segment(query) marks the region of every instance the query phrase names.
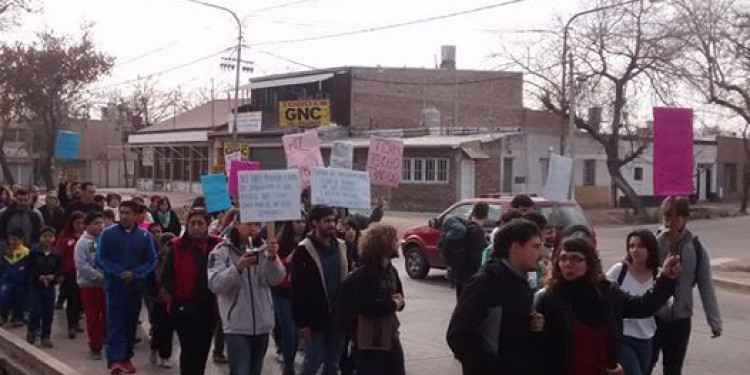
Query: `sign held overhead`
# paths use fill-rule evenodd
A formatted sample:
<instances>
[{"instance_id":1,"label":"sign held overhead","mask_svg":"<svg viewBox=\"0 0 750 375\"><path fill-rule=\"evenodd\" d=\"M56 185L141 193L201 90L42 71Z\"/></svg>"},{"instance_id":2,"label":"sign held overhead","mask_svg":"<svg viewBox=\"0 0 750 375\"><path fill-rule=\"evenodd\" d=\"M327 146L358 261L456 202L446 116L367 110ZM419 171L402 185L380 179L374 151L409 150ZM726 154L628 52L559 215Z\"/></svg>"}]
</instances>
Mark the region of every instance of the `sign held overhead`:
<instances>
[{"instance_id":1,"label":"sign held overhead","mask_svg":"<svg viewBox=\"0 0 750 375\"><path fill-rule=\"evenodd\" d=\"M335 168L312 168L311 191L311 199L313 205L321 204L336 207L368 209L371 207L371 193L369 177L368 173L363 171L355 171L347 169Z\"/></svg>"}]
</instances>

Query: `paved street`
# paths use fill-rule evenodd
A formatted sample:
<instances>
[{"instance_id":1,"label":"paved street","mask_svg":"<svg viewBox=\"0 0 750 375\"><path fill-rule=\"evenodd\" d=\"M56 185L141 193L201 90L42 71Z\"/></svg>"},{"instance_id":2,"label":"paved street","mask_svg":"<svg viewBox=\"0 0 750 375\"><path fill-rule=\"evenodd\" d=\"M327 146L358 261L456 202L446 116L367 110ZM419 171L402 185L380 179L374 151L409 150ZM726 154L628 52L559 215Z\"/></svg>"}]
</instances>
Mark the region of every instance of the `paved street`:
<instances>
[{"instance_id":1,"label":"paved street","mask_svg":"<svg viewBox=\"0 0 750 375\"><path fill-rule=\"evenodd\" d=\"M408 279L403 270L403 259L397 259L397 265L401 272L408 306L400 316L402 323L402 334L407 364L407 374L449 375L460 374L460 368L446 346L444 336L446 327L455 302L453 292L444 278L444 272L432 271L426 280L417 281ZM725 335L719 339L709 339L710 333L700 308L696 308L696 316L693 322L693 333L685 374L746 374L747 349L750 345L750 295L741 294L720 290L719 294L725 325ZM750 219L745 218L698 221L691 224L715 257L740 257L748 246L742 240ZM64 314L58 310L53 336L56 346L50 353L85 374L105 374L105 363L86 360L87 352L85 342L82 336L75 340L69 340L63 336ZM600 246L606 268L622 257L624 238L630 227L608 227L597 230ZM148 364L148 350L145 343L138 345L136 362L139 366L139 374L178 374L177 369L167 370L156 368ZM401 228L422 221L429 215L411 215L393 215L386 218ZM273 356L274 348L271 343L263 374L281 374ZM228 374L226 366L218 367L211 364L208 374ZM25 334L25 328L13 330L21 337Z\"/></svg>"}]
</instances>

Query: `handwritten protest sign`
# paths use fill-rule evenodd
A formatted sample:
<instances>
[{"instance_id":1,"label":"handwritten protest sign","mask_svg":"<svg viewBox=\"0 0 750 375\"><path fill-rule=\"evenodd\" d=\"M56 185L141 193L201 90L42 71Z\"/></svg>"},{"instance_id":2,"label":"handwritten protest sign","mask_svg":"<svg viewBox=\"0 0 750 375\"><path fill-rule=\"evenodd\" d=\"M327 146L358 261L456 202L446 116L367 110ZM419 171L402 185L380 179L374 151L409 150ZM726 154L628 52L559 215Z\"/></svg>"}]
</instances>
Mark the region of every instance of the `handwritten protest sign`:
<instances>
[{"instance_id":1,"label":"handwritten protest sign","mask_svg":"<svg viewBox=\"0 0 750 375\"><path fill-rule=\"evenodd\" d=\"M226 175L219 173L215 174L201 175L201 184L206 203L206 210L210 213L217 212L229 209L231 206L231 202L227 187Z\"/></svg>"},{"instance_id":2,"label":"handwritten protest sign","mask_svg":"<svg viewBox=\"0 0 750 375\"><path fill-rule=\"evenodd\" d=\"M332 144L329 165L329 167L333 168L337 168L352 169L353 161L354 146L353 143L345 141L337 141Z\"/></svg>"},{"instance_id":3,"label":"handwritten protest sign","mask_svg":"<svg viewBox=\"0 0 750 375\"><path fill-rule=\"evenodd\" d=\"M300 197L301 193L299 173L295 170L271 170L261 171L242 171L238 173L240 214L241 222L267 222L297 220L301 219L301 208Z\"/></svg>"},{"instance_id":4,"label":"handwritten protest sign","mask_svg":"<svg viewBox=\"0 0 750 375\"><path fill-rule=\"evenodd\" d=\"M62 159L73 159L78 158L79 154L80 138L80 133L71 131L58 130L55 147L55 157Z\"/></svg>"},{"instance_id":5,"label":"handwritten protest sign","mask_svg":"<svg viewBox=\"0 0 750 375\"><path fill-rule=\"evenodd\" d=\"M322 204L336 207L369 209L371 206L371 193L369 177L368 173L363 171L354 171L349 169L335 168L313 168L311 178L311 197L313 205Z\"/></svg>"},{"instance_id":6,"label":"handwritten protest sign","mask_svg":"<svg viewBox=\"0 0 750 375\"><path fill-rule=\"evenodd\" d=\"M287 163L287 168L295 168L299 170L300 175L300 179L302 186L310 186L310 171L312 167L324 167L321 151L320 153L320 141L316 131L305 131L307 132L287 135L282 137Z\"/></svg>"},{"instance_id":7,"label":"handwritten protest sign","mask_svg":"<svg viewBox=\"0 0 750 375\"><path fill-rule=\"evenodd\" d=\"M571 183L571 177L573 165L573 159L555 154L552 154L550 158L547 177L545 185L542 191L542 195L549 200L554 201L567 201L569 198L569 194Z\"/></svg>"},{"instance_id":8,"label":"handwritten protest sign","mask_svg":"<svg viewBox=\"0 0 750 375\"><path fill-rule=\"evenodd\" d=\"M372 137L370 143L367 164L367 171L369 172L371 183L374 185L394 187L398 186L402 178L402 169L403 145L403 141L399 139L391 139Z\"/></svg>"},{"instance_id":9,"label":"handwritten protest sign","mask_svg":"<svg viewBox=\"0 0 750 375\"><path fill-rule=\"evenodd\" d=\"M236 151L229 154L225 155L224 159L226 172L226 176L230 176L230 170L231 162L234 160L242 160L242 155L240 151Z\"/></svg>"},{"instance_id":10,"label":"handwritten protest sign","mask_svg":"<svg viewBox=\"0 0 750 375\"><path fill-rule=\"evenodd\" d=\"M228 190L231 195L236 195L238 192L238 173L242 171L260 170L260 162L238 160L234 160L230 162L230 171L228 181Z\"/></svg>"},{"instance_id":11,"label":"handwritten protest sign","mask_svg":"<svg viewBox=\"0 0 750 375\"><path fill-rule=\"evenodd\" d=\"M654 122L653 129L653 183L655 196L680 195L691 195L693 190L693 114L692 109L680 108L653 108L653 115Z\"/></svg>"}]
</instances>

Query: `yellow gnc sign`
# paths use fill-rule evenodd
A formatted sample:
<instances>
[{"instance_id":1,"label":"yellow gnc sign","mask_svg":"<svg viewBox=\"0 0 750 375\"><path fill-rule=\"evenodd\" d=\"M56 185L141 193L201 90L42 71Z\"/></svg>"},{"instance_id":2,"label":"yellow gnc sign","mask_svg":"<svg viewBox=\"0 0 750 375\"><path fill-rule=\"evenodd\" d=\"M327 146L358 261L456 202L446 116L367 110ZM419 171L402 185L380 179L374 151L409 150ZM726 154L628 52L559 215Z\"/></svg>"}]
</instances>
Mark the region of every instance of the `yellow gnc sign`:
<instances>
[{"instance_id":1,"label":"yellow gnc sign","mask_svg":"<svg viewBox=\"0 0 750 375\"><path fill-rule=\"evenodd\" d=\"M330 115L330 100L296 100L294 101L280 101L279 106L280 126L283 127L291 126L309 128L329 125L331 120Z\"/></svg>"}]
</instances>

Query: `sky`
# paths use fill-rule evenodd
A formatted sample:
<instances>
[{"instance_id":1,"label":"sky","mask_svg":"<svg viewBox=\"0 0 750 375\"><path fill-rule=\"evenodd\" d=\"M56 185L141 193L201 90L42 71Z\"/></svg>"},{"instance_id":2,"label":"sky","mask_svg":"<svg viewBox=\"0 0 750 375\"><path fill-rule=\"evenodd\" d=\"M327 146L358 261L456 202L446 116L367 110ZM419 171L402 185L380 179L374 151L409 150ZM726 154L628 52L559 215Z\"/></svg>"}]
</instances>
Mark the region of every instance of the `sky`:
<instances>
[{"instance_id":1,"label":"sky","mask_svg":"<svg viewBox=\"0 0 750 375\"><path fill-rule=\"evenodd\" d=\"M457 66L462 69L496 69L498 60L489 56L520 35L508 31L549 28L557 13L566 18L578 8L576 0L523 0L519 1L479 0L456 1L452 0L270 0L263 2L243 0L207 0L235 11L243 22L243 59L254 62L253 73L242 73L242 83L258 76L317 68L354 65L393 67L434 67L442 45L455 45L457 49ZM46 29L62 34L80 35L82 24L92 24L94 41L100 49L117 58L112 74L93 85L97 91L128 90L136 79L152 76L165 88L179 87L187 91L211 87L212 77L217 91L233 86L234 72L220 69L221 58L233 57L233 51L220 52L236 46L237 26L230 14L184 0L36 0L42 3L42 12L22 17L20 25L2 37L6 40L31 40L35 32ZM348 36L291 43L276 43L292 39L307 38L400 23L504 3L510 4L459 16L397 28Z\"/></svg>"}]
</instances>

